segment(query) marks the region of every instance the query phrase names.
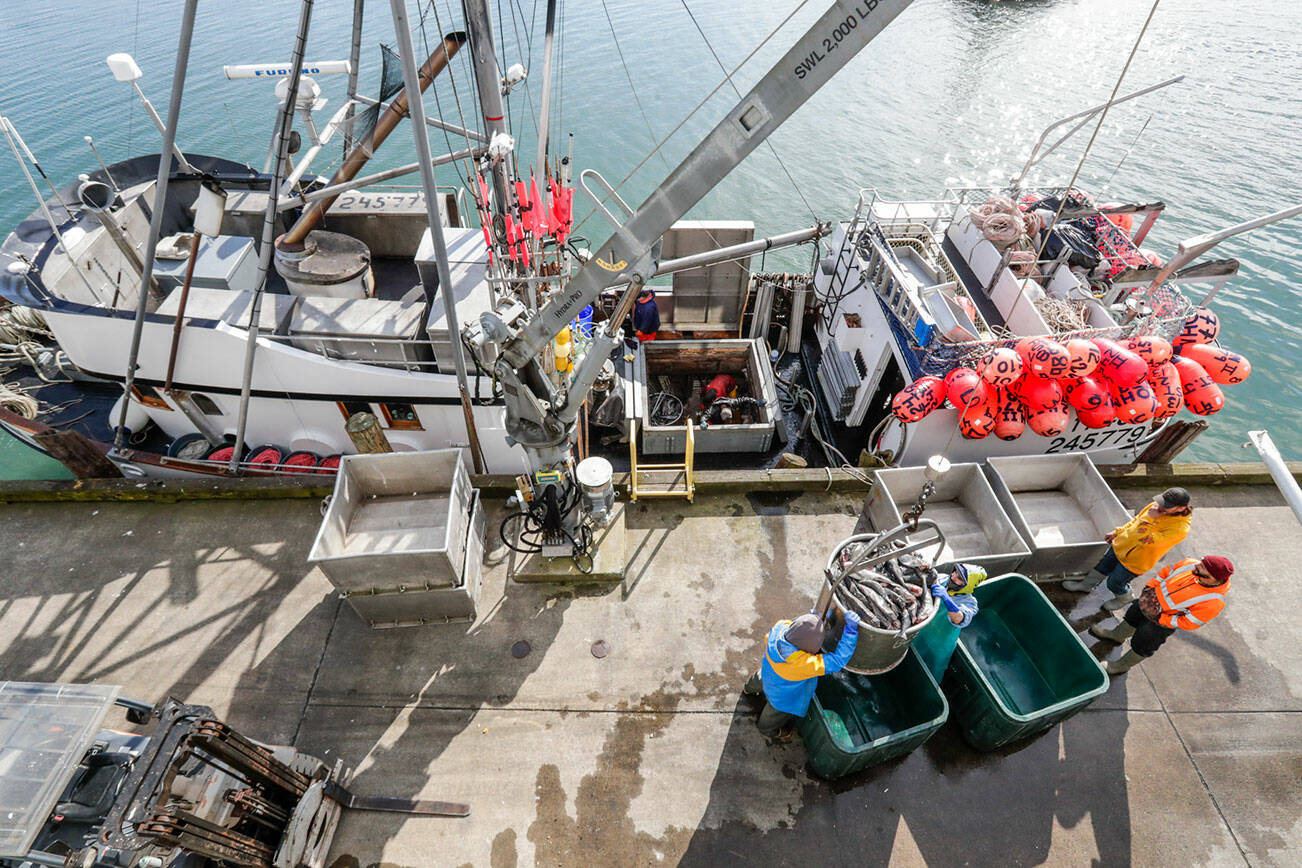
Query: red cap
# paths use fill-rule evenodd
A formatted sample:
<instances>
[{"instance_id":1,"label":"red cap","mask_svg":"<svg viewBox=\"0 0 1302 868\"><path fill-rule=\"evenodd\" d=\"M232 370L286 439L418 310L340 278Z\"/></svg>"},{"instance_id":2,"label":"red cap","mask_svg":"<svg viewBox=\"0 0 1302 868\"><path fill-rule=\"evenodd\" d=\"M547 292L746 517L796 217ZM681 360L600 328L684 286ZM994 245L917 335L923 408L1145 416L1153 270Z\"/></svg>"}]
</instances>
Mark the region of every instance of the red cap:
<instances>
[{"instance_id":1,"label":"red cap","mask_svg":"<svg viewBox=\"0 0 1302 868\"><path fill-rule=\"evenodd\" d=\"M1230 578L1234 571L1234 565L1228 558L1213 555L1202 558L1201 563L1203 567L1209 574L1213 578L1220 582L1226 581Z\"/></svg>"}]
</instances>

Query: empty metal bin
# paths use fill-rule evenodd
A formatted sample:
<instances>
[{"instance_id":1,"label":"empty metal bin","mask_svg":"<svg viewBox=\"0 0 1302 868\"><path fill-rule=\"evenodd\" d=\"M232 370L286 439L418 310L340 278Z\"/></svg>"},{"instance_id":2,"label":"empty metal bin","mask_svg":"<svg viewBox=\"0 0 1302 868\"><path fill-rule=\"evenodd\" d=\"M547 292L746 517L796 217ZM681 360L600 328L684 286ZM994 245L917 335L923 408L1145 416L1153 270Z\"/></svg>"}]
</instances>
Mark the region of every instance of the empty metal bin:
<instances>
[{"instance_id":1,"label":"empty metal bin","mask_svg":"<svg viewBox=\"0 0 1302 868\"><path fill-rule=\"evenodd\" d=\"M1037 576L1086 573L1109 549L1104 536L1129 519L1128 513L1087 456L1076 454L989 458L986 465L986 475L995 494L1031 551L1019 569L1024 575Z\"/></svg>"},{"instance_id":2,"label":"empty metal bin","mask_svg":"<svg viewBox=\"0 0 1302 868\"><path fill-rule=\"evenodd\" d=\"M1015 570L1030 552L977 464L962 463L952 465L936 484L936 491L927 502L924 516L936 522L944 533L946 545L937 558L938 562L957 561L982 565L992 575ZM874 473L874 483L867 502L868 517L876 530L884 530L902 523L902 514L915 503L925 483L925 467L879 470Z\"/></svg>"},{"instance_id":3,"label":"empty metal bin","mask_svg":"<svg viewBox=\"0 0 1302 868\"><path fill-rule=\"evenodd\" d=\"M483 516L458 449L347 456L340 463L333 496L307 561L316 564L369 623L420 623L473 616L478 587L477 573L468 576L468 565L477 569L482 558Z\"/></svg>"},{"instance_id":4,"label":"empty metal bin","mask_svg":"<svg viewBox=\"0 0 1302 868\"><path fill-rule=\"evenodd\" d=\"M388 588L377 587L344 592L340 595L368 625L375 629L473 620L476 615L477 598L480 590L484 544L485 517L478 491L472 494L473 508L465 550L464 569L460 583L451 587L425 585Z\"/></svg>"}]
</instances>

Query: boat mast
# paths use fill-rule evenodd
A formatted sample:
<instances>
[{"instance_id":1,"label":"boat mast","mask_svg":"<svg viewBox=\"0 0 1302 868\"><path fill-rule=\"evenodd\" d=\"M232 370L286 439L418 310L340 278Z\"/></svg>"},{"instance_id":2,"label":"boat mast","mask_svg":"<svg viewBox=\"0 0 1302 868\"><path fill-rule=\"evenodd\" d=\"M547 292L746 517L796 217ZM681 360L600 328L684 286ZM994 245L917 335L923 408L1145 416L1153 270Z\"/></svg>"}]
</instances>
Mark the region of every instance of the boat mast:
<instances>
[{"instance_id":1,"label":"boat mast","mask_svg":"<svg viewBox=\"0 0 1302 868\"><path fill-rule=\"evenodd\" d=\"M344 158L346 159L353 145L352 140L359 70L363 14L365 0L354 0L354 6L350 45L350 69L348 78L347 95L349 102L343 128L344 138Z\"/></svg>"},{"instance_id":2,"label":"boat mast","mask_svg":"<svg viewBox=\"0 0 1302 868\"><path fill-rule=\"evenodd\" d=\"M126 422L132 394L144 323L151 291L151 283L158 243L166 210L165 206L177 129L198 0L186 0L177 51L167 118L164 130L150 228L147 240L125 377L123 399L114 437L113 450L120 450L125 443Z\"/></svg>"},{"instance_id":3,"label":"boat mast","mask_svg":"<svg viewBox=\"0 0 1302 868\"><path fill-rule=\"evenodd\" d=\"M259 251L258 275L250 312L250 321L248 327L235 444L228 467L229 472L235 473L238 469L246 431L254 361L259 332L261 303L272 258L277 205L284 169L288 156L289 141L302 73L302 66L314 0L302 0L297 33L290 66L290 79L274 138L275 161L269 188Z\"/></svg>"},{"instance_id":4,"label":"boat mast","mask_svg":"<svg viewBox=\"0 0 1302 868\"><path fill-rule=\"evenodd\" d=\"M407 93L412 95L408 105L423 185L427 220L434 250L439 286L424 286L427 298L436 293L442 299L449 336L455 340L459 324L456 313L455 300L440 212L437 187L431 155L419 75L414 59L414 50L406 8L406 0L390 0L394 25ZM471 405L466 366L462 348L456 345L452 353L465 421L469 447L475 472L481 474L485 470Z\"/></svg>"},{"instance_id":5,"label":"boat mast","mask_svg":"<svg viewBox=\"0 0 1302 868\"><path fill-rule=\"evenodd\" d=\"M496 135L505 133L504 112L502 97L502 81L494 46L491 20L486 0L463 0L463 10L470 43L474 71L485 131L491 141ZM506 214L511 200L509 192L507 159L495 160L492 170L494 196L497 213Z\"/></svg>"},{"instance_id":6,"label":"boat mast","mask_svg":"<svg viewBox=\"0 0 1302 868\"><path fill-rule=\"evenodd\" d=\"M547 174L545 160L548 142L550 117L550 104L555 18L559 0L548 0L546 14L544 58L538 138L536 170L539 176L545 178Z\"/></svg>"}]
</instances>

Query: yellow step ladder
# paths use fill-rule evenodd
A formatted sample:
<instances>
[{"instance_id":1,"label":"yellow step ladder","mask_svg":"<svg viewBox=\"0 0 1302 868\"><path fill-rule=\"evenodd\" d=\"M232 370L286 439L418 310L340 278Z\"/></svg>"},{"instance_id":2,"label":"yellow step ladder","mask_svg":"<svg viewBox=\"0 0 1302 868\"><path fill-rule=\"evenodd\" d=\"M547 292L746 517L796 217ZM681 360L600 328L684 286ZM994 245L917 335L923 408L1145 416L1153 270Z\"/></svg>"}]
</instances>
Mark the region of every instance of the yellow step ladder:
<instances>
[{"instance_id":1,"label":"yellow step ladder","mask_svg":"<svg viewBox=\"0 0 1302 868\"><path fill-rule=\"evenodd\" d=\"M685 427L686 445L684 461L678 464L639 464L637 452L637 419L631 421L630 438L630 467L629 488L630 500L635 501L640 498L663 497L682 497L691 502L694 496L694 427L689 420Z\"/></svg>"}]
</instances>

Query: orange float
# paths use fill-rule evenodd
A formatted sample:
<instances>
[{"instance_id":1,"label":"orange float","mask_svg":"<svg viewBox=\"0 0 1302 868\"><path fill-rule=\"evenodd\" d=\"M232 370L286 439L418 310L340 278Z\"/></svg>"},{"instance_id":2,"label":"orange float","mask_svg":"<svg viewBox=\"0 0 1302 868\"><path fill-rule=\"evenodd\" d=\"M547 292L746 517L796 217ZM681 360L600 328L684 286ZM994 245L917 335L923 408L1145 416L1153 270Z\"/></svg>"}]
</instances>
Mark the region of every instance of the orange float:
<instances>
[{"instance_id":1,"label":"orange float","mask_svg":"<svg viewBox=\"0 0 1302 868\"><path fill-rule=\"evenodd\" d=\"M1141 358L1127 348L1115 341L1107 338L1099 338L1094 340L1100 352L1099 369L1107 379L1119 385L1133 385L1144 379L1148 372L1148 367Z\"/></svg>"},{"instance_id":2,"label":"orange float","mask_svg":"<svg viewBox=\"0 0 1302 868\"><path fill-rule=\"evenodd\" d=\"M1174 347L1178 348L1188 344L1207 344L1215 341L1219 334L1220 327L1219 318L1208 308L1198 308L1184 323L1180 332L1174 336L1171 342Z\"/></svg>"},{"instance_id":3,"label":"orange float","mask_svg":"<svg viewBox=\"0 0 1302 868\"><path fill-rule=\"evenodd\" d=\"M1184 405L1183 394L1178 372L1174 363L1167 361L1150 370L1150 383L1157 402L1157 411L1154 418L1169 418L1176 415Z\"/></svg>"},{"instance_id":4,"label":"orange float","mask_svg":"<svg viewBox=\"0 0 1302 868\"><path fill-rule=\"evenodd\" d=\"M1098 348L1093 342L1080 338L1074 338L1067 341L1064 346L1069 356L1069 364L1066 377L1078 378L1090 375L1098 365L1100 357L1100 352Z\"/></svg>"},{"instance_id":5,"label":"orange float","mask_svg":"<svg viewBox=\"0 0 1302 868\"><path fill-rule=\"evenodd\" d=\"M1251 372L1251 364L1244 356L1214 345L1204 344L1187 344L1181 348L1181 355L1200 364L1215 383L1222 385L1230 385L1240 383L1247 379Z\"/></svg>"}]
</instances>

